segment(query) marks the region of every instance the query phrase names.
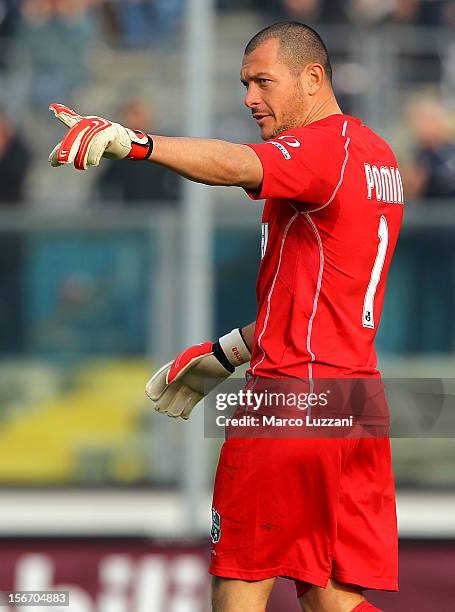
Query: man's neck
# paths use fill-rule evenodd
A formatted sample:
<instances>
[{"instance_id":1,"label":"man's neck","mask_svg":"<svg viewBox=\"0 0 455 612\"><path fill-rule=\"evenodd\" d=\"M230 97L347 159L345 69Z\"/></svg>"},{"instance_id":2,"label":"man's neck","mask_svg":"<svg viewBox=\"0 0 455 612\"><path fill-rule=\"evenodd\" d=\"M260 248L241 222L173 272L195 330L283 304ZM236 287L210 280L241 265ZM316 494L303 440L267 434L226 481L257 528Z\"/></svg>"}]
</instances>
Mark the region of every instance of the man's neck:
<instances>
[{"instance_id":1,"label":"man's neck","mask_svg":"<svg viewBox=\"0 0 455 612\"><path fill-rule=\"evenodd\" d=\"M323 119L329 116L337 114L343 114L334 96L331 96L320 101L315 103L313 107L310 110L304 121L303 125L307 125Z\"/></svg>"}]
</instances>

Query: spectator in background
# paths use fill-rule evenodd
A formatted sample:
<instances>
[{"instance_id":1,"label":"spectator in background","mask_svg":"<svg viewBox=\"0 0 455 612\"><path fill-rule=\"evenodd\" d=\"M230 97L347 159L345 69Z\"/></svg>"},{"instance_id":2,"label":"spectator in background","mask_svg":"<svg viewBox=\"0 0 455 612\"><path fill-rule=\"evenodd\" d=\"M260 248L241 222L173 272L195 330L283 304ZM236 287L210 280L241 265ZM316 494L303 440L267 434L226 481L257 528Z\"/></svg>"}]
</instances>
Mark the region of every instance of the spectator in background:
<instances>
[{"instance_id":1,"label":"spectator in background","mask_svg":"<svg viewBox=\"0 0 455 612\"><path fill-rule=\"evenodd\" d=\"M350 21L373 25L388 22L394 22L400 24L440 25L442 13L446 0L345 0L324 0L321 21L339 22L345 14Z\"/></svg>"},{"instance_id":2,"label":"spectator in background","mask_svg":"<svg viewBox=\"0 0 455 612\"><path fill-rule=\"evenodd\" d=\"M451 198L455 197L455 141L447 111L438 101L424 100L413 105L409 111L409 120L416 144L413 162L406 173L406 181L409 194L419 198L426 199Z\"/></svg>"},{"instance_id":3,"label":"spectator in background","mask_svg":"<svg viewBox=\"0 0 455 612\"><path fill-rule=\"evenodd\" d=\"M417 44L413 50L412 46L405 45L401 50L399 69L396 76L402 84L409 83L432 83L441 81L441 58L447 45L441 44L439 48L436 44L425 46L421 46ZM443 25L444 21L443 15L447 4L447 0L396 0L393 5L389 21L399 26L437 27ZM414 34L417 41L426 39L426 32L416 30Z\"/></svg>"},{"instance_id":4,"label":"spectator in background","mask_svg":"<svg viewBox=\"0 0 455 612\"><path fill-rule=\"evenodd\" d=\"M0 0L0 69L3 70L7 67L9 58L8 57L10 43L16 29L19 12L19 0Z\"/></svg>"},{"instance_id":5,"label":"spectator in background","mask_svg":"<svg viewBox=\"0 0 455 612\"><path fill-rule=\"evenodd\" d=\"M369 24L378 24L386 21L406 24L431 25L442 25L445 6L453 0L251 0L251 4L259 11L268 13L271 18L288 19L306 22L315 22L340 24L348 21Z\"/></svg>"},{"instance_id":6,"label":"spectator in background","mask_svg":"<svg viewBox=\"0 0 455 612\"><path fill-rule=\"evenodd\" d=\"M352 21L359 22L366 24L374 24L382 22L392 13L394 6L402 0L382 0L381 2L377 2L377 0L350 0L348 3L349 6L348 11L349 16ZM414 2L414 0L409 1Z\"/></svg>"},{"instance_id":7,"label":"spectator in background","mask_svg":"<svg viewBox=\"0 0 455 612\"><path fill-rule=\"evenodd\" d=\"M323 0L322 3L320 20L322 23L335 24L340 25L345 24L349 17L349 9L350 11L349 3L344 0Z\"/></svg>"},{"instance_id":8,"label":"spectator in background","mask_svg":"<svg viewBox=\"0 0 455 612\"><path fill-rule=\"evenodd\" d=\"M448 0L396 0L392 5L392 20L398 23L406 23L425 26L438 26L442 25L443 19L443 13Z\"/></svg>"},{"instance_id":9,"label":"spectator in background","mask_svg":"<svg viewBox=\"0 0 455 612\"><path fill-rule=\"evenodd\" d=\"M167 169L155 164L140 164L133 161L119 164L115 161L103 160L104 169L97 184L96 189L98 199L107 202L119 202L125 205L133 204L148 205L165 201L169 204L177 204L181 191L181 181L176 175ZM119 113L119 122L134 129L142 129L147 125L147 131L153 132L153 122L149 105L138 99L132 99L125 103Z\"/></svg>"},{"instance_id":10,"label":"spectator in background","mask_svg":"<svg viewBox=\"0 0 455 612\"><path fill-rule=\"evenodd\" d=\"M118 23L122 43L129 47L137 47L165 45L169 38L173 36L177 30L181 19L185 0L109 0Z\"/></svg>"},{"instance_id":11,"label":"spectator in background","mask_svg":"<svg viewBox=\"0 0 455 612\"><path fill-rule=\"evenodd\" d=\"M413 313L407 313L414 325L410 327L409 348L411 352L451 352L453 348L454 330L453 310L455 302L453 244L453 232L451 228L439 227L436 231L430 227L414 231L412 235L412 244L403 243L403 253L408 247L410 265L413 270L409 291L414 292L413 301ZM411 127L416 145L411 165L404 174L405 188L408 197L420 199L425 206L434 206L437 201L455 205L455 141L451 131L448 113L439 101L431 99L417 101L408 109L408 120Z\"/></svg>"},{"instance_id":12,"label":"spectator in background","mask_svg":"<svg viewBox=\"0 0 455 612\"><path fill-rule=\"evenodd\" d=\"M71 95L75 89L86 82L88 74L85 58L89 55L97 37L97 25L91 10L97 4L97 0L24 0L21 6L21 13L14 46L14 61L11 67L13 76L20 75L24 71L30 75L29 90L26 94L27 101L40 106L46 105L50 99L71 99Z\"/></svg>"},{"instance_id":13,"label":"spectator in background","mask_svg":"<svg viewBox=\"0 0 455 612\"><path fill-rule=\"evenodd\" d=\"M24 184L28 169L29 169L30 153L20 134L19 135L5 113L0 108L0 204L2 207L9 206L14 206L22 202L23 198Z\"/></svg>"},{"instance_id":14,"label":"spectator in background","mask_svg":"<svg viewBox=\"0 0 455 612\"><path fill-rule=\"evenodd\" d=\"M22 351L24 334L23 315L22 280L23 264L23 239L17 232L7 232L2 230L0 236L0 355L15 354ZM3 209L21 205L23 201L25 179L29 168L30 154L20 135L16 131L6 114L0 108L0 214Z\"/></svg>"},{"instance_id":15,"label":"spectator in background","mask_svg":"<svg viewBox=\"0 0 455 612\"><path fill-rule=\"evenodd\" d=\"M7 38L12 36L15 30L15 23L17 19L19 10L19 4L20 0L0 0L0 40Z\"/></svg>"},{"instance_id":16,"label":"spectator in background","mask_svg":"<svg viewBox=\"0 0 455 612\"><path fill-rule=\"evenodd\" d=\"M282 0L282 7L288 19L292 20L305 22L306 21L316 21L320 15L321 5L321 0Z\"/></svg>"},{"instance_id":17,"label":"spectator in background","mask_svg":"<svg viewBox=\"0 0 455 612\"><path fill-rule=\"evenodd\" d=\"M444 25L448 27L455 28L455 0L449 0L444 3L443 12L442 17Z\"/></svg>"},{"instance_id":18,"label":"spectator in background","mask_svg":"<svg viewBox=\"0 0 455 612\"><path fill-rule=\"evenodd\" d=\"M267 13L267 19L273 20L280 19L286 19L310 23L318 20L321 10L322 0L255 0L254 4L259 11Z\"/></svg>"},{"instance_id":19,"label":"spectator in background","mask_svg":"<svg viewBox=\"0 0 455 612\"><path fill-rule=\"evenodd\" d=\"M395 0L391 2L387 2L390 14L393 21L400 23L411 23L417 21L419 9L420 0ZM364 0L366 3L368 0ZM359 0L360 3L362 0Z\"/></svg>"}]
</instances>

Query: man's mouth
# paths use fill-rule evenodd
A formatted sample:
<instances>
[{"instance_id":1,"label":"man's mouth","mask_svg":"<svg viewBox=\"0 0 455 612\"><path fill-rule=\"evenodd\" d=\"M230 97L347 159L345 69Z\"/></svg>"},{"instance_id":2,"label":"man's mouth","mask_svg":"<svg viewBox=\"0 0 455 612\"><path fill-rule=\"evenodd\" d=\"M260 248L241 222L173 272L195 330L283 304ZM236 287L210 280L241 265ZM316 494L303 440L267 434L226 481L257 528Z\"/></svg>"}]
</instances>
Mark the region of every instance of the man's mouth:
<instances>
[{"instance_id":1,"label":"man's mouth","mask_svg":"<svg viewBox=\"0 0 455 612\"><path fill-rule=\"evenodd\" d=\"M258 124L261 125L267 117L270 117L270 115L265 113L253 113L253 117Z\"/></svg>"}]
</instances>

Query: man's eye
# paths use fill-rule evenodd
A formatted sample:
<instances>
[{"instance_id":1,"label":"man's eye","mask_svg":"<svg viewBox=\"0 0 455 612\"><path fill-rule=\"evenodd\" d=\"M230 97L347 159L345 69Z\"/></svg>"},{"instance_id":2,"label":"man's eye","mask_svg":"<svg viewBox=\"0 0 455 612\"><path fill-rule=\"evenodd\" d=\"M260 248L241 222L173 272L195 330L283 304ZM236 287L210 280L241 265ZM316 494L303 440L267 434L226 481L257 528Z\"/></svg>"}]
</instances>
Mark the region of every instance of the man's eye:
<instances>
[{"instance_id":1,"label":"man's eye","mask_svg":"<svg viewBox=\"0 0 455 612\"><path fill-rule=\"evenodd\" d=\"M270 82L270 80L269 79L261 78L257 80L261 86L267 86Z\"/></svg>"}]
</instances>

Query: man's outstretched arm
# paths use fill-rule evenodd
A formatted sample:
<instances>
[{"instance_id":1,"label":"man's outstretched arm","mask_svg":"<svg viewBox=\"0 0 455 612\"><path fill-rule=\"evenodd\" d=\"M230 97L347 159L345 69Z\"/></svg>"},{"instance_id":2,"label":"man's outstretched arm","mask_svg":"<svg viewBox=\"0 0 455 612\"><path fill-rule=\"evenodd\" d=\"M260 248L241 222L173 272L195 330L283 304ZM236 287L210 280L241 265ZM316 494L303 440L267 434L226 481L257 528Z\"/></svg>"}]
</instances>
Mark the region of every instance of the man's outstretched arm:
<instances>
[{"instance_id":1,"label":"man's outstretched arm","mask_svg":"<svg viewBox=\"0 0 455 612\"><path fill-rule=\"evenodd\" d=\"M257 155L248 146L219 140L155 136L137 130L133 130L103 118L92 116L83 117L63 104L51 104L50 108L58 119L70 129L62 140L52 151L49 160L54 167L66 164L72 164L80 170L99 165L101 158L147 160L162 165L191 180L210 185L237 186L253 190L258 189L261 185L263 173L262 165Z\"/></svg>"},{"instance_id":2,"label":"man's outstretched arm","mask_svg":"<svg viewBox=\"0 0 455 612\"><path fill-rule=\"evenodd\" d=\"M263 173L262 165L256 153L248 146L217 140L177 137L152 136L153 142L153 152L149 158L150 162L162 165L193 181L209 185L230 186L237 186L253 190L258 189L261 185Z\"/></svg>"}]
</instances>

